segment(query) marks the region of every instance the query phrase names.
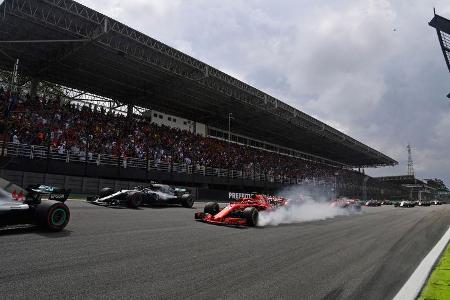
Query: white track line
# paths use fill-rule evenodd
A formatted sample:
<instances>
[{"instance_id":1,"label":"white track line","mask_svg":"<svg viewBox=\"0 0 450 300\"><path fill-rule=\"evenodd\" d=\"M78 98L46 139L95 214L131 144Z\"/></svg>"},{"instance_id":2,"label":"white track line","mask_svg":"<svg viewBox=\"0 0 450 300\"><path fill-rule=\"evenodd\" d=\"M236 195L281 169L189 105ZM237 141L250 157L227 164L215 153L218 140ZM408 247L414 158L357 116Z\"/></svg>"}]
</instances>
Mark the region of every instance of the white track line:
<instances>
[{"instance_id":1,"label":"white track line","mask_svg":"<svg viewBox=\"0 0 450 300\"><path fill-rule=\"evenodd\" d=\"M422 261L414 272L408 280L396 295L393 300L413 300L417 298L429 275L433 267L450 240L450 227L440 240Z\"/></svg>"}]
</instances>

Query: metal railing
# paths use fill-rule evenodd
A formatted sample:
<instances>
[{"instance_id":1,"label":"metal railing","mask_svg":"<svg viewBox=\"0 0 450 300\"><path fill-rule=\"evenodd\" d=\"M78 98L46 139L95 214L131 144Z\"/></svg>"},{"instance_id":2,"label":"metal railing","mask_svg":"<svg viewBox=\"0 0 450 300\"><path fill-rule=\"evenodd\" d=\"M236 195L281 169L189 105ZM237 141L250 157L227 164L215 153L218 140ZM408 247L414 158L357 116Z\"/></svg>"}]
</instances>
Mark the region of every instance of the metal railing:
<instances>
[{"instance_id":1,"label":"metal railing","mask_svg":"<svg viewBox=\"0 0 450 300\"><path fill-rule=\"evenodd\" d=\"M116 166L122 168L134 168L185 174L192 174L206 176L224 177L232 179L240 179L261 182L292 184L299 184L303 182L300 179L283 176L276 176L253 170L233 170L222 168L218 168L194 164L174 163L142 158L130 157L120 157L113 155L85 152L84 150L72 151L67 150L61 151L53 147L12 143L8 142L6 143L0 142L0 155L7 157L14 157L33 160L52 160L63 161L67 163L81 163L100 166Z\"/></svg>"}]
</instances>

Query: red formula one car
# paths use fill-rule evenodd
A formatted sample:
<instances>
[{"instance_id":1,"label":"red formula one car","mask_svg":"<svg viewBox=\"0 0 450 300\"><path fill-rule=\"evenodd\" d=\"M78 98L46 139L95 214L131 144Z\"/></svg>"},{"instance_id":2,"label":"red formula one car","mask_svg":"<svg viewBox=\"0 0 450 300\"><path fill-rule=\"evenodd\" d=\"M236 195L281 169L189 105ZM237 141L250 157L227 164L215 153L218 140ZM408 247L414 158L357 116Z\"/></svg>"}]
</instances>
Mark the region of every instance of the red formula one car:
<instances>
[{"instance_id":1,"label":"red formula one car","mask_svg":"<svg viewBox=\"0 0 450 300\"><path fill-rule=\"evenodd\" d=\"M255 194L248 198L241 198L229 204L221 210L217 202L210 202L205 205L204 212L195 212L195 218L196 220L213 224L222 225L253 226L256 226L258 221L259 211L270 210L274 209L280 206L286 205L286 199L279 197L270 197L259 194Z\"/></svg>"}]
</instances>

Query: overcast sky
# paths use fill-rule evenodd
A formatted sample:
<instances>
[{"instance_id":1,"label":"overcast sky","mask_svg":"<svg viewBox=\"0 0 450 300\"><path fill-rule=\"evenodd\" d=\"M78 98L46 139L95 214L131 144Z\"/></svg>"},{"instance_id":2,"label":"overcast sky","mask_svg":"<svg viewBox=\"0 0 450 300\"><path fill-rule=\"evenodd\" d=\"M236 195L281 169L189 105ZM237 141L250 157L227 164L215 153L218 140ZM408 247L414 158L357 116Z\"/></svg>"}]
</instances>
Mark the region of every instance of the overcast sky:
<instances>
[{"instance_id":1,"label":"overcast sky","mask_svg":"<svg viewBox=\"0 0 450 300\"><path fill-rule=\"evenodd\" d=\"M442 178L450 185L450 103L445 96L450 90L450 75L446 67L435 30L427 25L433 16L433 6L438 13L450 19L450 2L443 0L372 0L331 1L327 0L188 0L79 0L84 4L211 65L272 95L319 119L399 161L399 166L368 170L373 176L406 174L407 144L412 144L415 170L418 178Z\"/></svg>"}]
</instances>

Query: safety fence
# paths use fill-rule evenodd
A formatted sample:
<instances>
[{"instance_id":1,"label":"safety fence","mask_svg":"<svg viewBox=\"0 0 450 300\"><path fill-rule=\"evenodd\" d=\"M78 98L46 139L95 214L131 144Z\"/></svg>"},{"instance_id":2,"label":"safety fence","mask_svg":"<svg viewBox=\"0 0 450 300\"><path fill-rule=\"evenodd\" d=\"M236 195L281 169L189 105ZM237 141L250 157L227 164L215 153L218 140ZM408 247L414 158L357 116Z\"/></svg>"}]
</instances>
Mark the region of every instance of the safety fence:
<instances>
[{"instance_id":1,"label":"safety fence","mask_svg":"<svg viewBox=\"0 0 450 300\"><path fill-rule=\"evenodd\" d=\"M250 180L260 182L264 182L290 184L299 184L305 181L298 178L290 178L286 176L275 176L263 172L259 172L251 168L244 170L233 170L222 168L208 167L196 164L174 163L150 159L131 157L120 157L112 155L94 153L88 152L87 154L84 150L74 151L59 151L53 147L33 145L0 142L0 154L4 157L13 157L24 158L32 160L54 160L63 161L67 163L81 163L100 166L114 166L122 168L134 168L176 173L185 174L194 174L204 176L226 177L224 178ZM313 178L308 181L310 181L316 185L324 184L324 182Z\"/></svg>"}]
</instances>

